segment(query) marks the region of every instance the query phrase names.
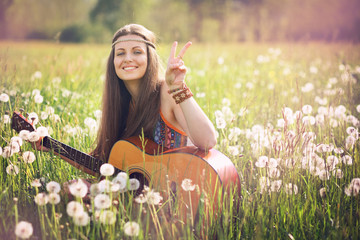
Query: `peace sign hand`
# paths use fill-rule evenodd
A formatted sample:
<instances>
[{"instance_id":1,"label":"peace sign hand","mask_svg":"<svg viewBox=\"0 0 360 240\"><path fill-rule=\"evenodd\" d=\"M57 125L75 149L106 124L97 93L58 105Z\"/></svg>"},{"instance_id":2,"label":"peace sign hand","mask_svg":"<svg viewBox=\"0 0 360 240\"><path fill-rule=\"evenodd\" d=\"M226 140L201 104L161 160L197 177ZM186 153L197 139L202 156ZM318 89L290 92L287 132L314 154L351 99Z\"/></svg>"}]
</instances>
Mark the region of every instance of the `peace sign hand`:
<instances>
[{"instance_id":1,"label":"peace sign hand","mask_svg":"<svg viewBox=\"0 0 360 240\"><path fill-rule=\"evenodd\" d=\"M172 46L166 72L165 77L166 82L169 88L177 87L183 84L187 70L182 59L184 55L187 50L192 44L191 42L187 42L183 48L182 48L177 57L175 57L176 51L176 50L178 43L175 41Z\"/></svg>"}]
</instances>

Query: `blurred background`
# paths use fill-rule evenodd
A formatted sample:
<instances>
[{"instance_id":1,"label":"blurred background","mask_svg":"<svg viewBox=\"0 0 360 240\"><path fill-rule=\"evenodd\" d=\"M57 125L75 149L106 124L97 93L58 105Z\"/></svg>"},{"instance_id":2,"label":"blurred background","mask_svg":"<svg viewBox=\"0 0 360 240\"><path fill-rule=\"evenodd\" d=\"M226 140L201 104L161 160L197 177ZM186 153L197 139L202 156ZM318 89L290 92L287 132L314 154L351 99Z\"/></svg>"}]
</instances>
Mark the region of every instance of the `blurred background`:
<instances>
[{"instance_id":1,"label":"blurred background","mask_svg":"<svg viewBox=\"0 0 360 240\"><path fill-rule=\"evenodd\" d=\"M341 41L360 42L360 0L0 0L0 39L21 40L43 40L67 42L79 42L106 43L110 42L113 34L118 28L128 23L137 23L142 24L157 34L162 42L166 42L175 40L182 41L189 40L203 42L221 41L226 42L242 42L246 41L257 42L282 41Z\"/></svg>"}]
</instances>

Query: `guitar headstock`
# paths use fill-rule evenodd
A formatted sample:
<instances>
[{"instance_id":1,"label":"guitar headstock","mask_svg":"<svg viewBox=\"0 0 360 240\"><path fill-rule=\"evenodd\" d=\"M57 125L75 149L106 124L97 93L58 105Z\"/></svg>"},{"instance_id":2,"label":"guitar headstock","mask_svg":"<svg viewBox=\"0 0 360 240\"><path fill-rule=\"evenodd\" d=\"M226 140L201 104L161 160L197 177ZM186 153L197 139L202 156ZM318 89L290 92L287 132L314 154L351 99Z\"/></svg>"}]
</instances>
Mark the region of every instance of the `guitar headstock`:
<instances>
[{"instance_id":1,"label":"guitar headstock","mask_svg":"<svg viewBox=\"0 0 360 240\"><path fill-rule=\"evenodd\" d=\"M35 127L33 126L32 122L31 122L25 117L20 113L15 111L14 110L11 122L11 125L12 129L13 129L19 133L22 130L26 130L31 131L29 132L35 131Z\"/></svg>"}]
</instances>

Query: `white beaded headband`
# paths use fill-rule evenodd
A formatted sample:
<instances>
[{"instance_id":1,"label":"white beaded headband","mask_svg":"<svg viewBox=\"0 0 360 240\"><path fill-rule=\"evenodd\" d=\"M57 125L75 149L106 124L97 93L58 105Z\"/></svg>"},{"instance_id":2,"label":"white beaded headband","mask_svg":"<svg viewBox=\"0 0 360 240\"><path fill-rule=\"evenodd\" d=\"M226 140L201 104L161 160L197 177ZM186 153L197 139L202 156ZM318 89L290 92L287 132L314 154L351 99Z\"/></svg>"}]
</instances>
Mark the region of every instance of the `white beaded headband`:
<instances>
[{"instance_id":1,"label":"white beaded headband","mask_svg":"<svg viewBox=\"0 0 360 240\"><path fill-rule=\"evenodd\" d=\"M141 42L145 43L149 45L155 49L156 49L155 45L151 42L143 39L119 39L112 44L112 49L117 43L121 42L134 41Z\"/></svg>"}]
</instances>

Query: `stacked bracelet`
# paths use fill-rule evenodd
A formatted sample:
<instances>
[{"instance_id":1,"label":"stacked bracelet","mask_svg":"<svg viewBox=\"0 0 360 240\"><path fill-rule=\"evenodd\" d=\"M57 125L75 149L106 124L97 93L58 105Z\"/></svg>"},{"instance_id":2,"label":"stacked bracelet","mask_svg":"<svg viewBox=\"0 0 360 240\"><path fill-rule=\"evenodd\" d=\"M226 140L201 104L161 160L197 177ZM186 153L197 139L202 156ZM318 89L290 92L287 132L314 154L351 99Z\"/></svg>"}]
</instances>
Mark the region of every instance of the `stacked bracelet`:
<instances>
[{"instance_id":1,"label":"stacked bracelet","mask_svg":"<svg viewBox=\"0 0 360 240\"><path fill-rule=\"evenodd\" d=\"M185 85L185 87L180 91L179 91L172 96L174 99L176 103L177 104L178 104L186 100L187 99L192 97L193 95L190 89Z\"/></svg>"},{"instance_id":2,"label":"stacked bracelet","mask_svg":"<svg viewBox=\"0 0 360 240\"><path fill-rule=\"evenodd\" d=\"M168 90L168 93L171 94L184 89L188 87L186 85L184 82L181 86L175 89Z\"/></svg>"}]
</instances>

